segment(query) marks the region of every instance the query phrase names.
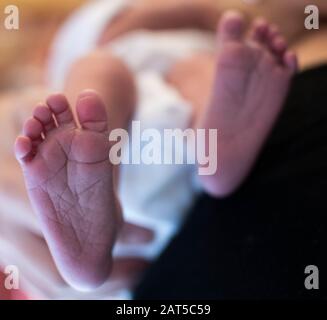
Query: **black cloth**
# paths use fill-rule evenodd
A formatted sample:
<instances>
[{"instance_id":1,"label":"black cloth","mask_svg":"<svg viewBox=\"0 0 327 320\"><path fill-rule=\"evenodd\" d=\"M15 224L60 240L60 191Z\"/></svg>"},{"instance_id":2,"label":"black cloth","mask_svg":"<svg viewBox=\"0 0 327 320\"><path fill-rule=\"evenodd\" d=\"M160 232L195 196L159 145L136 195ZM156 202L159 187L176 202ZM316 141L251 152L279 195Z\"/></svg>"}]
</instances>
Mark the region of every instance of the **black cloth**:
<instances>
[{"instance_id":1,"label":"black cloth","mask_svg":"<svg viewBox=\"0 0 327 320\"><path fill-rule=\"evenodd\" d=\"M309 299L327 297L327 127L327 65L303 72L295 77L283 111L258 160L248 179L238 191L228 198L219 200L203 194L192 209L184 226L158 260L149 269L134 294L135 299L266 299L274 298L289 299ZM305 275L304 270L307 265L316 265L319 269L319 290L307 290L304 286Z\"/></svg>"}]
</instances>

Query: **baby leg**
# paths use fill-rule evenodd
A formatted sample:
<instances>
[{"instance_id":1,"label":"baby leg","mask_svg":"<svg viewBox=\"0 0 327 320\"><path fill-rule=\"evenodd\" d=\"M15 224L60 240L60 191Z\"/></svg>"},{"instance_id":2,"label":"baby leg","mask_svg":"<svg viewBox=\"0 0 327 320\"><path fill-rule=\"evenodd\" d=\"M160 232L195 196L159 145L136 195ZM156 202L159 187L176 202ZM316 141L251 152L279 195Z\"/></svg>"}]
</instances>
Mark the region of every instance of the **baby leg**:
<instances>
[{"instance_id":1,"label":"baby leg","mask_svg":"<svg viewBox=\"0 0 327 320\"><path fill-rule=\"evenodd\" d=\"M136 90L133 76L127 67L120 59L113 56L107 51L98 50L93 52L77 61L71 68L66 80L64 91L70 103L74 104L80 92L84 90L93 90L97 92L103 100L106 107L107 114L110 121L110 129L121 128L126 129L133 114L136 102Z\"/></svg>"}]
</instances>

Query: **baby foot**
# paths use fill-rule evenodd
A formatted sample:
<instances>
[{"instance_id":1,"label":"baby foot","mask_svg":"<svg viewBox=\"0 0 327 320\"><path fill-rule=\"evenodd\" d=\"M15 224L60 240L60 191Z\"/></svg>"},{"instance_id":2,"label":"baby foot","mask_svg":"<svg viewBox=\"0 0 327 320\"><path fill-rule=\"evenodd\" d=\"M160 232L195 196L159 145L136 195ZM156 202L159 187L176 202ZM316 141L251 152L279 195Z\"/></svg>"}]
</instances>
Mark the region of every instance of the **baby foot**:
<instances>
[{"instance_id":1,"label":"baby foot","mask_svg":"<svg viewBox=\"0 0 327 320\"><path fill-rule=\"evenodd\" d=\"M62 275L69 284L79 290L87 290L101 285L108 277L112 263L111 252L117 233L122 221L120 207L115 194L113 183L113 168L109 161L109 141L107 133L108 123L105 107L100 99L94 92L86 91L79 96L76 108L76 112L80 127L78 127L66 98L61 94L51 95L47 100L47 104L37 106L34 111L33 117L26 121L23 130L24 135L17 138L15 149L16 156L22 168L30 200L40 220L42 229L54 259Z\"/></svg>"},{"instance_id":2,"label":"baby foot","mask_svg":"<svg viewBox=\"0 0 327 320\"><path fill-rule=\"evenodd\" d=\"M276 27L269 26L267 22L260 20L255 21L251 28L249 35L244 36L245 24L242 16L234 12L228 12L222 18L218 29L219 49L215 80L211 100L199 126L207 129L218 128L218 169L215 175L201 177L205 189L210 193L216 196L225 196L234 191L247 176L257 157L282 108L289 87L290 81L297 69L297 63L296 56L287 50L286 42L280 35Z\"/></svg>"}]
</instances>

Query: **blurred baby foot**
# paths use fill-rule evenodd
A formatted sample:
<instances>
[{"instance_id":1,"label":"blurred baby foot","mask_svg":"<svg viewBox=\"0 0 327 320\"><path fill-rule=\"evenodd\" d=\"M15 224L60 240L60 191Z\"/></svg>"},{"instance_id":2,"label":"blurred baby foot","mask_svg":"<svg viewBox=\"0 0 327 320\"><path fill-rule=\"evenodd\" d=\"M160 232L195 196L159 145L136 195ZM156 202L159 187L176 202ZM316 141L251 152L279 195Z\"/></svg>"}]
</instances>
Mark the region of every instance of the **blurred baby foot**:
<instances>
[{"instance_id":1,"label":"blurred baby foot","mask_svg":"<svg viewBox=\"0 0 327 320\"><path fill-rule=\"evenodd\" d=\"M85 91L79 96L76 107L77 116L80 128L74 120L73 114L65 96L59 94L51 95L47 100L47 104L37 106L34 111L33 116L25 123L22 136L17 138L15 148L16 156L22 168L30 200L40 220L43 232L57 266L65 280L76 289L83 290L92 289L100 285L108 278L112 265L111 250L122 222L121 209L115 194L113 179L113 168L109 160L108 122L104 104L100 99L97 94L91 91Z\"/></svg>"},{"instance_id":2,"label":"blurred baby foot","mask_svg":"<svg viewBox=\"0 0 327 320\"><path fill-rule=\"evenodd\" d=\"M207 191L215 196L225 196L233 192L244 181L255 161L283 106L288 90L291 78L297 70L297 60L295 55L287 50L285 39L279 34L278 30L271 26L266 22L260 19L253 23L249 35L245 36L245 25L243 17L235 12L228 12L222 18L218 28L219 48L216 70L216 74L210 102L199 126L201 128L218 130L218 169L215 175L201 176L202 184Z\"/></svg>"}]
</instances>

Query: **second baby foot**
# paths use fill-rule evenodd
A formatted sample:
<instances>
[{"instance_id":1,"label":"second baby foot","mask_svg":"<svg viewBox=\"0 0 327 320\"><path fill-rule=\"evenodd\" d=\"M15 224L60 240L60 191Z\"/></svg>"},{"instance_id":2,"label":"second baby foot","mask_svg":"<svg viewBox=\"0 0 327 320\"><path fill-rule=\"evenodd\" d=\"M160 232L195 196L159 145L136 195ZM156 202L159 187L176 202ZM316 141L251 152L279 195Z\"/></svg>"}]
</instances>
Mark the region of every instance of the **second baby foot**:
<instances>
[{"instance_id":1,"label":"second baby foot","mask_svg":"<svg viewBox=\"0 0 327 320\"><path fill-rule=\"evenodd\" d=\"M296 56L287 50L285 39L281 36L276 28L271 26L266 22L259 19L253 23L249 35L245 36L245 25L243 17L235 12L228 12L222 17L218 31L219 50L218 54L215 79L210 102L199 126L201 128L218 130L218 169L215 175L201 176L204 188L210 193L216 196L226 196L235 190L247 176L259 153L281 110L289 88L290 81L297 69L297 63Z\"/></svg>"},{"instance_id":2,"label":"second baby foot","mask_svg":"<svg viewBox=\"0 0 327 320\"><path fill-rule=\"evenodd\" d=\"M79 96L76 107L76 112L79 124L75 122L72 111L64 95L56 94L49 97L46 104L41 104L35 108L33 116L26 121L23 130L23 135L17 138L15 149L16 156L22 168L30 200L40 220L43 232L58 268L65 280L76 289L87 290L101 285L108 277L112 264L111 251L118 231L122 222L120 206L116 197L113 182L113 168L109 160L109 153L108 122L105 107L98 95L92 91L85 91Z\"/></svg>"}]
</instances>

